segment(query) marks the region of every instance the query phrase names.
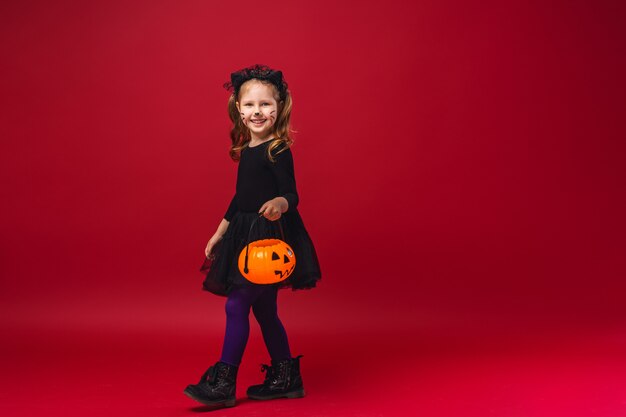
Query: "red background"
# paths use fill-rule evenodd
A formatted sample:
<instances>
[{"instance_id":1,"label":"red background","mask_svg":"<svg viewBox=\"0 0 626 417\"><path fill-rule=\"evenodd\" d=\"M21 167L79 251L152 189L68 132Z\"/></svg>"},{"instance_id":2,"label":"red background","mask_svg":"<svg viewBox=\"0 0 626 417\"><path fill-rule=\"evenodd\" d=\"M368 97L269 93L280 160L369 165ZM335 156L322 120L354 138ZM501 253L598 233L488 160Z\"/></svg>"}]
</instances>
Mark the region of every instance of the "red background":
<instances>
[{"instance_id":1,"label":"red background","mask_svg":"<svg viewBox=\"0 0 626 417\"><path fill-rule=\"evenodd\" d=\"M258 364L268 359L255 321L238 382L239 407L221 412L233 415L282 411L297 415L512 415L521 416L626 415L625 193L624 8L621 2L462 2L391 2L210 2L206 1L4 2L0 5L2 181L0 273L1 389L0 412L5 415L180 415L205 410L181 394L219 356L224 328L224 299L201 291L200 267L206 242L216 229L234 192L237 166L228 157L227 93L222 87L233 71L259 62L283 70L293 96L294 157L301 213L318 251L324 277L314 291L280 292L280 311L294 354L301 354L307 398L259 403L244 400L246 384L259 382Z\"/></svg>"}]
</instances>

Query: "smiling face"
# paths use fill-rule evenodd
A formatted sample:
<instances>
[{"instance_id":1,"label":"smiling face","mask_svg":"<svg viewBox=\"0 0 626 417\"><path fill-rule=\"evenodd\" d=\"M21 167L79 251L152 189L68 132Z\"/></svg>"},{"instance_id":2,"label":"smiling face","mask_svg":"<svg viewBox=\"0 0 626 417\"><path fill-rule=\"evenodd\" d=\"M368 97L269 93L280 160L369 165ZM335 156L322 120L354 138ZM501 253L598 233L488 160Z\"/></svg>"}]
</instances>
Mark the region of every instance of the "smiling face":
<instances>
[{"instance_id":1,"label":"smiling face","mask_svg":"<svg viewBox=\"0 0 626 417\"><path fill-rule=\"evenodd\" d=\"M275 88L270 84L263 83L255 79L244 82L241 87L239 95L239 101L236 102L237 107L244 125L250 130L251 138L253 140L263 141L269 138L273 131L273 127L276 122L278 110L278 105Z\"/></svg>"}]
</instances>

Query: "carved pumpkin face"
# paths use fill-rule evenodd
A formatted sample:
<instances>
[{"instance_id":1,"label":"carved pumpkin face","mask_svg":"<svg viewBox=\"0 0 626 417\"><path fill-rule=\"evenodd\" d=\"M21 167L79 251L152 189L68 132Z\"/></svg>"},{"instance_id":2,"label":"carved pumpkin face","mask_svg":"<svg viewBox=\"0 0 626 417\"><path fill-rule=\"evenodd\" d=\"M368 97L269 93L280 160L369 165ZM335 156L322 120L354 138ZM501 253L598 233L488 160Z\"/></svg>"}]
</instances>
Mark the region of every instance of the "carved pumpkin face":
<instances>
[{"instance_id":1,"label":"carved pumpkin face","mask_svg":"<svg viewBox=\"0 0 626 417\"><path fill-rule=\"evenodd\" d=\"M249 281L258 284L273 284L284 280L288 278L294 270L296 261L295 254L289 245L279 239L262 239L250 243L248 249L247 270L246 267L246 246L241 252L238 261L238 267L243 276Z\"/></svg>"}]
</instances>

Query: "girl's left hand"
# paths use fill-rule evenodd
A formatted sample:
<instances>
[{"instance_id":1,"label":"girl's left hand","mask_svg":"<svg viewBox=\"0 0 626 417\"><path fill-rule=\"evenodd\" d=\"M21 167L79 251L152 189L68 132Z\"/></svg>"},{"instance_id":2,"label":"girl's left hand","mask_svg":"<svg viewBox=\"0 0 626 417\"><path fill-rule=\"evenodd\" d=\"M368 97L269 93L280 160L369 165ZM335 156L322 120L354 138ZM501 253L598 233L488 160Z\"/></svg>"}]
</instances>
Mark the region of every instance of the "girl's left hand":
<instances>
[{"instance_id":1,"label":"girl's left hand","mask_svg":"<svg viewBox=\"0 0 626 417\"><path fill-rule=\"evenodd\" d=\"M274 221L278 220L282 216L281 206L280 202L276 201L276 199L272 199L274 200L270 200L263 204L259 210L259 213L263 213L264 217L269 220Z\"/></svg>"}]
</instances>

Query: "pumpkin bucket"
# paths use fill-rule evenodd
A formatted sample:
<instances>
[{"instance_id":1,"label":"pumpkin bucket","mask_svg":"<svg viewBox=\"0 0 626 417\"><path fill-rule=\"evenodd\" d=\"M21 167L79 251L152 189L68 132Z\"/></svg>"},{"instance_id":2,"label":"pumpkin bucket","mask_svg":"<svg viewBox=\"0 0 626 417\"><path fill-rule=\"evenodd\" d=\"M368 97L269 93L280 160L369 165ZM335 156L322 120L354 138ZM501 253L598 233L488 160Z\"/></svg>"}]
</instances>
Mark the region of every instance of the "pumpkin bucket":
<instances>
[{"instance_id":1,"label":"pumpkin bucket","mask_svg":"<svg viewBox=\"0 0 626 417\"><path fill-rule=\"evenodd\" d=\"M268 239L263 239L250 242L252 230L257 220L264 215L260 214L253 222L250 228L246 246L240 253L238 261L238 266L241 273L248 281L257 284L272 284L280 282L288 278L295 268L296 259L295 254L291 247L284 240L284 235L281 223L278 220L278 223L282 240L274 238Z\"/></svg>"}]
</instances>

